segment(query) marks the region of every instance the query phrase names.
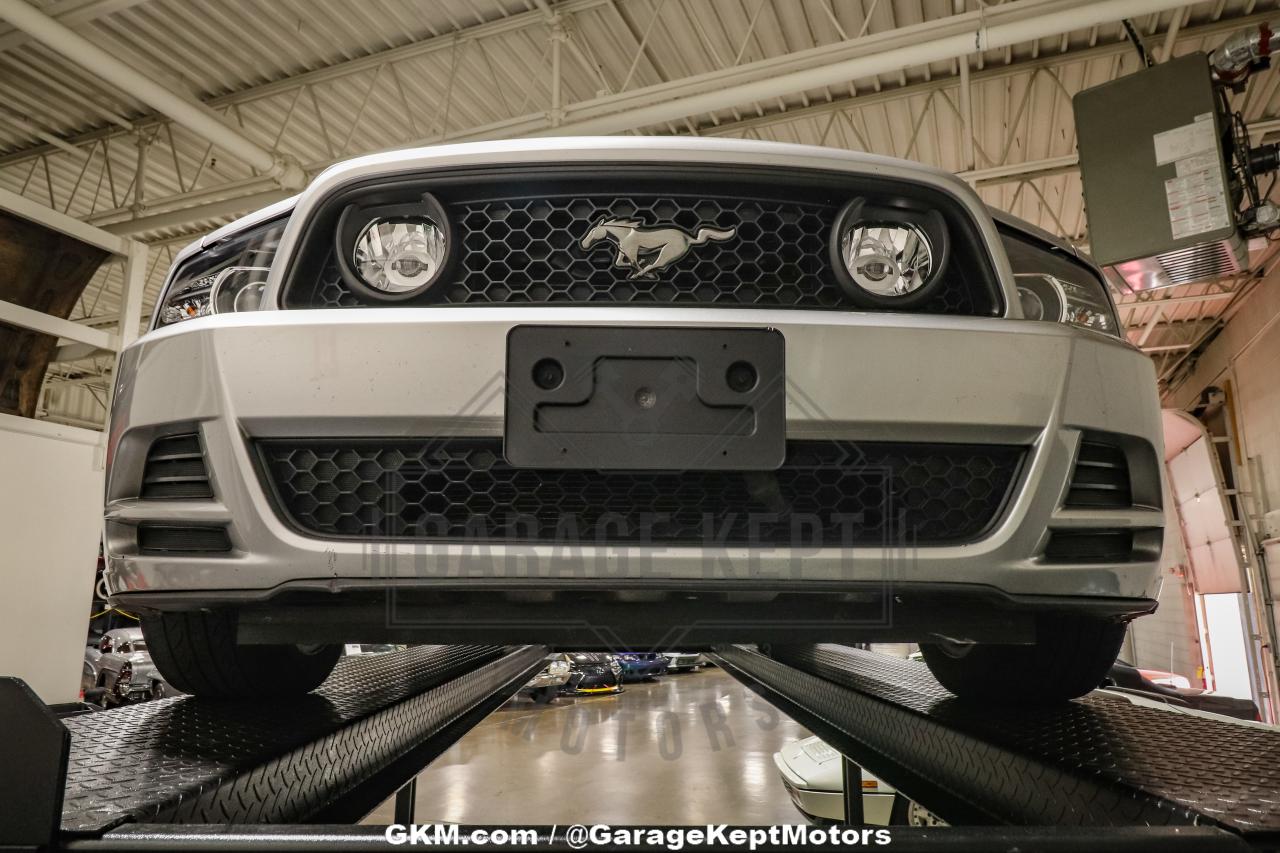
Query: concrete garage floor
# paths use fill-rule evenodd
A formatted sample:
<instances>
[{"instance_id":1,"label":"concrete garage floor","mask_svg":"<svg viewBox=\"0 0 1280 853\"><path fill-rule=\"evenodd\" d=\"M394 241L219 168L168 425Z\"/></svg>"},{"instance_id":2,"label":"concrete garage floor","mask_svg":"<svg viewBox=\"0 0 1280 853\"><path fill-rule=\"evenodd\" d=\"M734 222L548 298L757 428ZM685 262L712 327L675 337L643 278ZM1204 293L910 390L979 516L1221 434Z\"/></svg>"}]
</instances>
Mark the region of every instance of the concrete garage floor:
<instances>
[{"instance_id":1,"label":"concrete garage floor","mask_svg":"<svg viewBox=\"0 0 1280 853\"><path fill-rule=\"evenodd\" d=\"M700 824L705 823L766 824L803 822L782 785L771 756L784 742L809 736L801 726L754 695L717 667L693 673L665 675L656 681L627 684L625 692L617 696L562 697L545 707L520 698L506 703L439 758L417 778L416 821L473 824ZM383 824L393 822L393 803L388 799L364 821Z\"/></svg>"}]
</instances>

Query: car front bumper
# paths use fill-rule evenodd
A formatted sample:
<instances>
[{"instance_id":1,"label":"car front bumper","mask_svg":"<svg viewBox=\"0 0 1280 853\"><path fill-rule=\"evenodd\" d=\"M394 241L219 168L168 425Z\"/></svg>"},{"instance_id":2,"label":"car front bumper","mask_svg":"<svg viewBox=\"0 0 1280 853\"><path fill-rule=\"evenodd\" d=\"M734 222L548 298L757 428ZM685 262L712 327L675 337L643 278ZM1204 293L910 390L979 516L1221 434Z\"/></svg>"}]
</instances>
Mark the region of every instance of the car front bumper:
<instances>
[{"instance_id":1,"label":"car front bumper","mask_svg":"<svg viewBox=\"0 0 1280 853\"><path fill-rule=\"evenodd\" d=\"M519 584L536 585L538 577L609 586L621 578L654 588L729 577L746 589L876 583L977 585L1009 595L1147 600L1157 593L1158 546L1138 559L1110 564L1047 565L1043 557L1048 530L1104 528L1151 531L1164 525L1159 508L1063 509L1064 494L1083 429L1148 441L1159 459L1160 417L1152 365L1140 352L1111 339L1049 323L928 315L619 307L551 311L545 308L448 308L274 311L201 318L149 334L124 352L113 406L106 513L107 581L112 594L137 606L189 606L246 595L266 597L299 584L315 588L504 586L513 553L532 560L517 567ZM486 543L488 566L483 577L459 572L459 561L473 545L351 541L305 535L283 521L258 473L250 442L261 439L309 437L501 436L506 333L521 324L742 328L776 328L786 338L787 439L999 443L1022 445L1028 451L1004 511L980 540L961 545L825 548L795 553L785 548L726 548L711 568L701 548L628 544L626 560L616 547L582 545L567 571L554 545ZM199 431L215 497L210 500L145 500L138 498L148 448L156 437L189 427ZM147 523L226 527L232 550L220 554L142 553L137 528Z\"/></svg>"},{"instance_id":2,"label":"car front bumper","mask_svg":"<svg viewBox=\"0 0 1280 853\"><path fill-rule=\"evenodd\" d=\"M810 820L817 823L844 822L844 790L829 790L813 787L797 774L787 763L782 753L775 753L773 759L784 786L795 807ZM892 822L892 812L896 794L892 792L866 791L862 792L863 819L867 825L889 826Z\"/></svg>"},{"instance_id":3,"label":"car front bumper","mask_svg":"<svg viewBox=\"0 0 1280 853\"><path fill-rule=\"evenodd\" d=\"M562 692L572 693L591 694L611 693L620 691L622 686L621 675L610 672L604 673L588 673L576 672L569 680L567 684L562 687Z\"/></svg>"},{"instance_id":4,"label":"car front bumper","mask_svg":"<svg viewBox=\"0 0 1280 853\"><path fill-rule=\"evenodd\" d=\"M544 672L539 674L525 684L522 690L535 690L547 687L560 687L570 680L569 674L553 674Z\"/></svg>"}]
</instances>

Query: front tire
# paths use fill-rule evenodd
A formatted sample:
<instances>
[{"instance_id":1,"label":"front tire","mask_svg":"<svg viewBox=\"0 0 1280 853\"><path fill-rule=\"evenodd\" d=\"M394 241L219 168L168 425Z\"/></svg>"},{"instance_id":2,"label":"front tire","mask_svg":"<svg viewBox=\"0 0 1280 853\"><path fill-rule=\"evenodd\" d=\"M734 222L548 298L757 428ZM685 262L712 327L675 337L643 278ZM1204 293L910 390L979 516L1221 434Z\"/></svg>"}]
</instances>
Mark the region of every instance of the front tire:
<instances>
[{"instance_id":1,"label":"front tire","mask_svg":"<svg viewBox=\"0 0 1280 853\"><path fill-rule=\"evenodd\" d=\"M1076 614L1042 614L1036 621L1036 642L1030 645L973 644L961 645L921 643L921 650L925 661L936 679L948 690L961 699L992 704L1036 705L1058 703L1079 697L1098 687L1115 661L1124 638L1126 624L1077 615Z\"/></svg>"},{"instance_id":2,"label":"front tire","mask_svg":"<svg viewBox=\"0 0 1280 853\"><path fill-rule=\"evenodd\" d=\"M206 697L286 696L304 694L318 687L332 671L342 651L342 645L303 647L291 645L241 645L236 642L237 619L232 611L163 613L142 618L142 629L154 662L166 681L181 692Z\"/></svg>"}]
</instances>

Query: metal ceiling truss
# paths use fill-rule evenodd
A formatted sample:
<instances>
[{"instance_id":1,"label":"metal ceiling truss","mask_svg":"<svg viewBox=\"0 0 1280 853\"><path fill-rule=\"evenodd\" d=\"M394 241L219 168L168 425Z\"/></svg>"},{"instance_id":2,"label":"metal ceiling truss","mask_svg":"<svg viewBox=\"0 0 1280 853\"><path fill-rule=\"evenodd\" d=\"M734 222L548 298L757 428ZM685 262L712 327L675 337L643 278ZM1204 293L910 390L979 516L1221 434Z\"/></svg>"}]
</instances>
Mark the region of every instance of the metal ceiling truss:
<instances>
[{"instance_id":1,"label":"metal ceiling truss","mask_svg":"<svg viewBox=\"0 0 1280 853\"><path fill-rule=\"evenodd\" d=\"M1049 111L1055 123L1068 114L1070 91L1062 76L1068 66L1107 55L1119 59L1133 49L1127 43L1105 44L983 69L982 54L952 63L956 74L907 84L904 70L898 87L860 93L851 83L822 89L830 100L790 109L775 96L737 102L725 90L813 72L839 62L865 61L934 32L972 31L971 12L867 36L866 27L843 42L743 64L764 4L756 0L749 28L734 57L721 56L702 35L723 69L632 89L638 67L659 73L645 46L660 21L663 2L646 4L651 14L634 23L611 0L566 0L505 18L208 100L225 124L240 128L262 148L296 157L311 175L333 162L375 149L507 135L628 129L648 120L653 105L714 96L718 107L733 106L739 121L720 122L712 109L696 125L689 116L656 122L669 131L755 137L791 122L827 115L826 143L929 160L920 138L930 137L941 109L969 128L985 126L983 99L970 97L974 88L999 79L1020 90L1004 141L988 150L970 129L962 144L974 152L974 168L965 174L979 187L1014 184L1022 194L1024 182L1056 177L1076 168L1066 157L1010 163L1017 137ZM76 153L48 144L0 157L0 183L117 233L162 236L205 219L223 219L287 195L278 182L160 115L104 123L104 127L64 140ZM574 24L574 15L602 7L613 10L633 33L632 42L598 46L632 56L625 80L610 80ZM908 141L896 150L882 150L861 130L888 99L917 101L924 96ZM492 60L503 41L515 37L541 44L541 64L511 72ZM1235 30L1256 16L1175 30L1178 41L1202 40ZM1032 7L1083 14L1082 3L1065 0L1014 0L995 9L1022 10L1021 25ZM486 122L475 104L500 105L508 119ZM574 67L577 92L567 92L569 76L558 57L563 44ZM319 143L298 151L291 131L299 127ZM1063 222L1065 236L1080 238L1083 230ZM595 87L582 99L584 78Z\"/></svg>"}]
</instances>

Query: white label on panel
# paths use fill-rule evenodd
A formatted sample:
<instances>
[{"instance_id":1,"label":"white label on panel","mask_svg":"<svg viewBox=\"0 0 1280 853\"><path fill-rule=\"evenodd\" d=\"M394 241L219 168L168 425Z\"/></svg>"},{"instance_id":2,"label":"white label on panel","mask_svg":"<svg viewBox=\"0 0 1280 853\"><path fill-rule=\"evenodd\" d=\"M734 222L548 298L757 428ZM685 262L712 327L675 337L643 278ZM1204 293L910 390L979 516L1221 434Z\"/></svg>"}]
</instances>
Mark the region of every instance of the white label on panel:
<instances>
[{"instance_id":1,"label":"white label on panel","mask_svg":"<svg viewBox=\"0 0 1280 853\"><path fill-rule=\"evenodd\" d=\"M1195 122L1153 135L1157 165L1165 165L1201 153L1218 151L1214 131L1214 123L1210 121L1195 121Z\"/></svg>"},{"instance_id":2,"label":"white label on panel","mask_svg":"<svg viewBox=\"0 0 1280 853\"><path fill-rule=\"evenodd\" d=\"M1179 239L1222 229L1230 226L1230 216L1218 164L1212 157L1188 157L1186 161L1204 161L1185 165L1183 161L1178 161L1177 177L1164 181L1172 238Z\"/></svg>"}]
</instances>

